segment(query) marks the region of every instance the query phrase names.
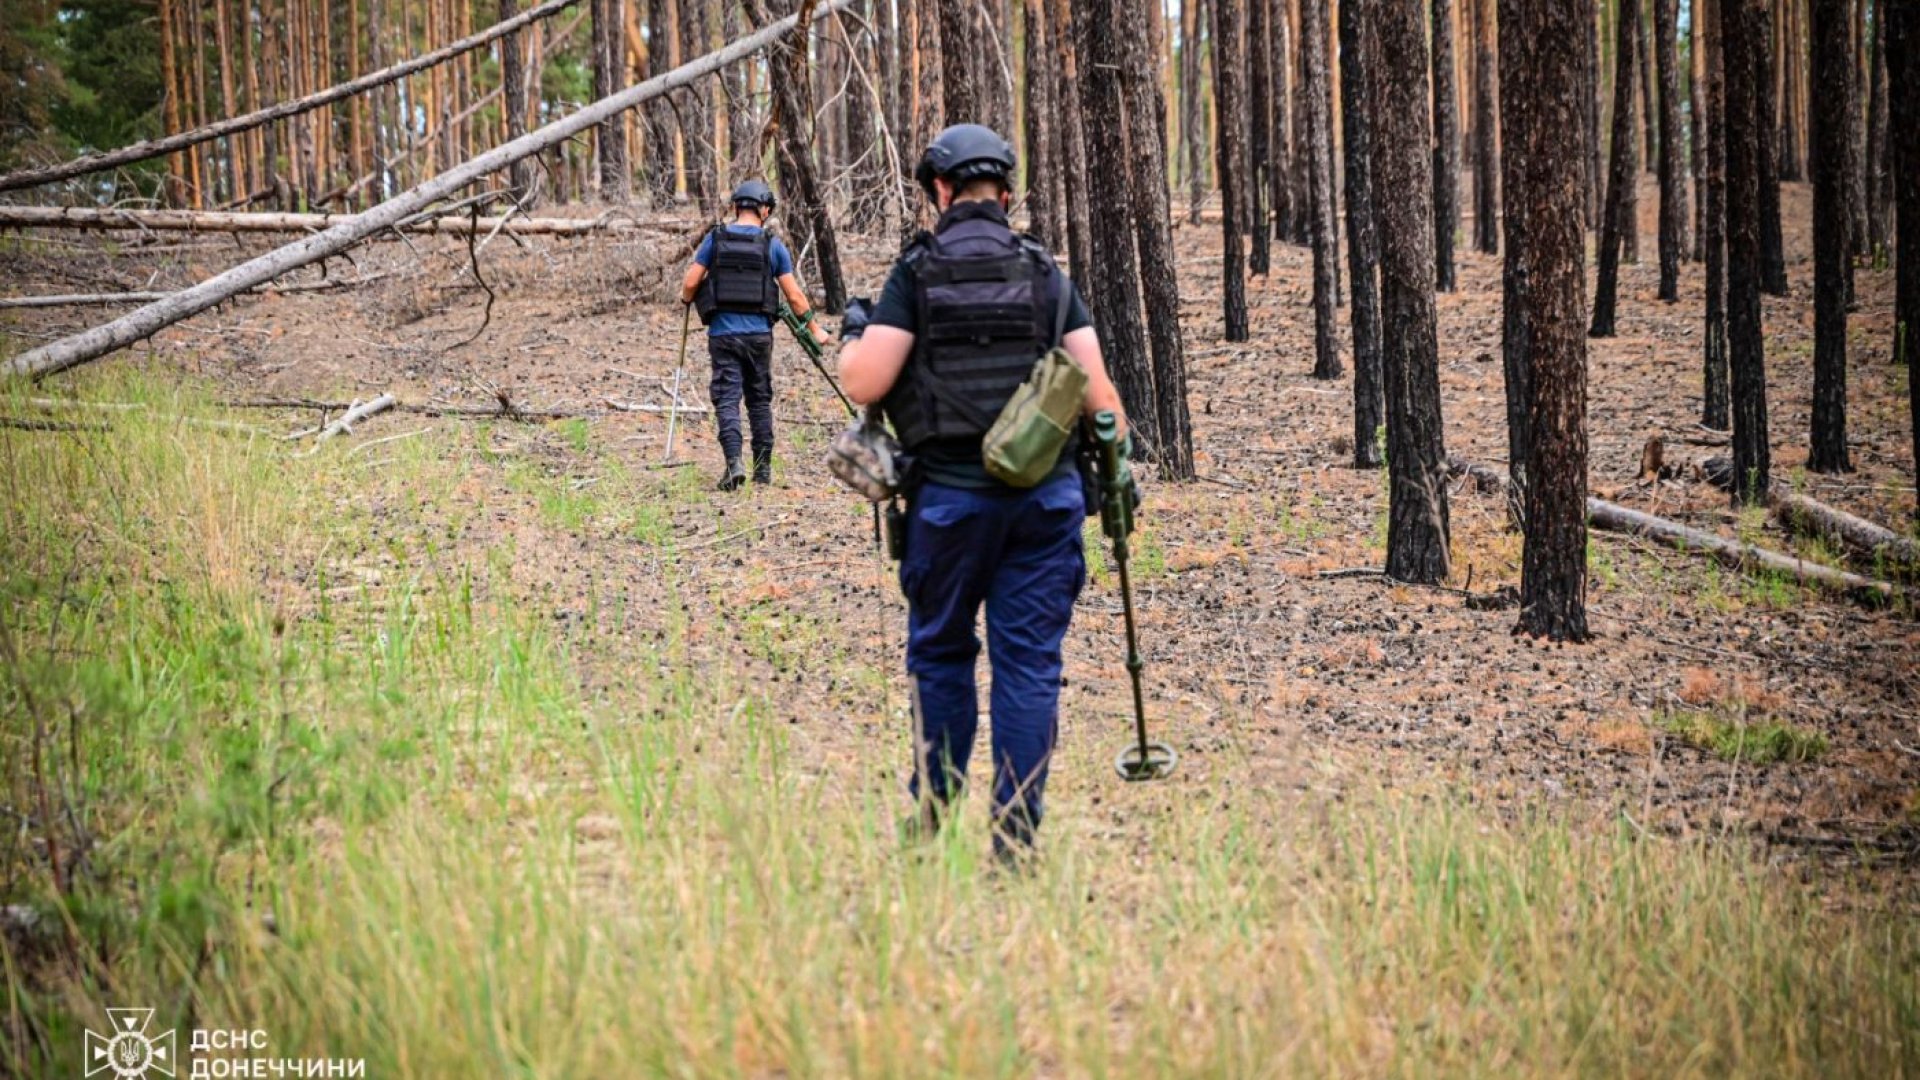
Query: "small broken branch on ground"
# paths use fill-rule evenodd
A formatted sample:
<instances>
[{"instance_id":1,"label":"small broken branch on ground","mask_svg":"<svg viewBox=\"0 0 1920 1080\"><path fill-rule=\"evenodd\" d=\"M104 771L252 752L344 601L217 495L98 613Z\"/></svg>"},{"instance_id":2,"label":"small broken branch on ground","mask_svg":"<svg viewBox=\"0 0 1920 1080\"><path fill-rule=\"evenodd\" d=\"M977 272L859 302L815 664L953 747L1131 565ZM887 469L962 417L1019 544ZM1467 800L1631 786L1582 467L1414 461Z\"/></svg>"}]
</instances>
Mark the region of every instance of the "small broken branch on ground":
<instances>
[{"instance_id":1,"label":"small broken branch on ground","mask_svg":"<svg viewBox=\"0 0 1920 1080\"><path fill-rule=\"evenodd\" d=\"M31 206L0 206L0 228L66 228L149 232L266 233L316 233L360 220L362 214L74 208ZM509 215L472 218L440 217L397 223L390 227L414 233L459 235L505 231L512 235L580 236L602 232L680 232L699 223L695 219L639 217L629 214L604 214L591 218L532 218ZM461 204L428 212L448 212L465 207ZM485 192L480 199L499 198L498 192Z\"/></svg>"},{"instance_id":2,"label":"small broken branch on ground","mask_svg":"<svg viewBox=\"0 0 1920 1080\"><path fill-rule=\"evenodd\" d=\"M340 417L319 431L316 442L322 443L342 434L351 433L355 424L367 418L392 408L397 404L397 399L389 392L370 401L357 404L350 408Z\"/></svg>"}]
</instances>

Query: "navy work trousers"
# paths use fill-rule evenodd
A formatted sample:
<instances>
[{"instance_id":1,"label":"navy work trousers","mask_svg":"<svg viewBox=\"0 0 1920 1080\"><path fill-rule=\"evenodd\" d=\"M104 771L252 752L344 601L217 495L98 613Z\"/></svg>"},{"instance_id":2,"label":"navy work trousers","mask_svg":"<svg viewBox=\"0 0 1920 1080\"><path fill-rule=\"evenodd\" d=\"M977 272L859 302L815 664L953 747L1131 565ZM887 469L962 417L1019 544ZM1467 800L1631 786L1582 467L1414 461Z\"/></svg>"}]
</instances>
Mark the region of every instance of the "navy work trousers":
<instances>
[{"instance_id":1,"label":"navy work trousers","mask_svg":"<svg viewBox=\"0 0 1920 1080\"><path fill-rule=\"evenodd\" d=\"M772 334L710 335L708 341L712 370L710 394L718 425L718 437L727 462L739 459L741 451L740 407L743 396L746 402L755 470L767 468L774 448L774 424L772 408Z\"/></svg>"},{"instance_id":2,"label":"navy work trousers","mask_svg":"<svg viewBox=\"0 0 1920 1080\"><path fill-rule=\"evenodd\" d=\"M981 644L975 624L984 603L992 679L990 707L994 813L1001 837L1029 841L1040 820L1049 759L1056 743L1063 639L1086 574L1081 530L1086 510L1078 476L1065 474L1028 491L1009 488L974 490L925 482L911 499L907 543L899 574L910 608L907 668L915 683L920 731L913 791L939 805L957 796L963 784L979 721L974 671Z\"/></svg>"}]
</instances>

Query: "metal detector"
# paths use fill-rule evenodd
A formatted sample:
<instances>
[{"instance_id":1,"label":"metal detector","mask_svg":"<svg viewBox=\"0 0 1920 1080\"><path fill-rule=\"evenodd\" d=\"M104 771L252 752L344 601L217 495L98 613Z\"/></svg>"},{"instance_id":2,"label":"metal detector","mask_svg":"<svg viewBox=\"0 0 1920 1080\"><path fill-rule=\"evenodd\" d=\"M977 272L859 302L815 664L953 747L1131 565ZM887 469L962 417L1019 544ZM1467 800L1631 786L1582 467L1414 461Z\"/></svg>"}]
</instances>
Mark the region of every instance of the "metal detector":
<instances>
[{"instance_id":1,"label":"metal detector","mask_svg":"<svg viewBox=\"0 0 1920 1080\"><path fill-rule=\"evenodd\" d=\"M1142 682L1144 663L1137 647L1137 630L1129 576L1129 539L1133 526L1134 495L1130 485L1120 482L1121 447L1117 419L1111 411L1101 411L1093 418L1093 434L1099 450L1102 528L1112 544L1120 584L1127 643L1126 666L1130 676L1137 743L1122 749L1113 762L1118 775L1128 782L1159 780L1170 776L1177 766L1178 755L1167 743L1147 739Z\"/></svg>"},{"instance_id":2,"label":"metal detector","mask_svg":"<svg viewBox=\"0 0 1920 1080\"><path fill-rule=\"evenodd\" d=\"M690 320L693 304L683 304L683 321L669 413L669 423L662 466L670 465L672 461L675 433L680 405L679 392L684 369L686 352L690 330Z\"/></svg>"}]
</instances>

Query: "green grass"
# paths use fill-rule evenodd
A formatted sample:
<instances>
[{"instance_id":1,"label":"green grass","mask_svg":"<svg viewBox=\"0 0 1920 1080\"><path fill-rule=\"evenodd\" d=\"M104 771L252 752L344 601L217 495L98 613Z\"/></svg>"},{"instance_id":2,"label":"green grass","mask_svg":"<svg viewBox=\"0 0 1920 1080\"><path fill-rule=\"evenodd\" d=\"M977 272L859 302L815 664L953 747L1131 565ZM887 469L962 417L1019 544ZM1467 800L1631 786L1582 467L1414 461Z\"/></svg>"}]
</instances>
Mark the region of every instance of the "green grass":
<instances>
[{"instance_id":1,"label":"green grass","mask_svg":"<svg viewBox=\"0 0 1920 1080\"><path fill-rule=\"evenodd\" d=\"M1816 760L1828 750L1828 742L1822 734L1775 721L1749 723L1744 716L1724 716L1702 711L1676 710L1655 714L1655 726L1689 744L1725 760L1750 764L1801 763Z\"/></svg>"},{"instance_id":2,"label":"green grass","mask_svg":"<svg viewBox=\"0 0 1920 1080\"><path fill-rule=\"evenodd\" d=\"M6 939L0 1069L10 1075L81 1076L82 1028L101 1029L103 1006L150 1005L159 1027L266 1030L273 1056L366 1058L368 1076L819 1075L1909 1075L1920 1069L1920 929L1874 897L1834 906L1733 843L1652 839L1603 815L1496 814L1440 784L1391 791L1348 776L1339 799L1250 783L1217 800L1232 755L1193 763L1170 785L1124 788L1106 777L1105 747L1063 743L1042 860L1029 878L988 871L978 806L923 854L896 846L900 717L814 717L816 724L876 725L829 756L809 755L755 670L767 661L838 665L877 702L879 673L831 653L835 627L789 617L775 600L709 615L683 604L668 568L658 641L624 652L616 635L559 633L519 566L537 542L449 543L450 507L404 494L476 486L483 500L540 499L548 480L455 426L402 442L386 466L212 434L163 417L205 403L145 382L121 381L94 392L154 404L106 436L0 431L1 733L9 826L0 836L0 901L44 912L61 931L30 947ZM671 535L605 472L596 542L664 546ZM699 518L710 502L671 474L652 474L646 494ZM586 692L581 669L618 666L624 687ZM744 650L693 651L745 629ZM539 509L540 528L564 531L571 518Z\"/></svg>"}]
</instances>

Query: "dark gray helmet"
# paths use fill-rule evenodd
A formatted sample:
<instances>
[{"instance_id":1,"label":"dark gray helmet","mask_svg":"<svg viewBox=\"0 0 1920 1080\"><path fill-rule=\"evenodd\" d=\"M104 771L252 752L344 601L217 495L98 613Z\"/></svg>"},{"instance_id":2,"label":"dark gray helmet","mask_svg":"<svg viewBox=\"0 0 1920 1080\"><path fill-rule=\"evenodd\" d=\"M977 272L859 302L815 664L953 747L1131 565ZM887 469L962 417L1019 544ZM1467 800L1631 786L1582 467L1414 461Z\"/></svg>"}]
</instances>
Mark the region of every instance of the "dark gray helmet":
<instances>
[{"instance_id":1,"label":"dark gray helmet","mask_svg":"<svg viewBox=\"0 0 1920 1080\"><path fill-rule=\"evenodd\" d=\"M959 124L944 129L926 149L914 175L930 199L936 198L933 182L935 177L942 177L957 185L982 177L990 177L1009 182L1017 161L1012 146L991 128L977 124Z\"/></svg>"},{"instance_id":2,"label":"dark gray helmet","mask_svg":"<svg viewBox=\"0 0 1920 1080\"><path fill-rule=\"evenodd\" d=\"M765 207L771 211L777 204L777 199L772 189L763 180L751 179L740 183L734 190L731 196L731 203L736 206L746 205L756 207Z\"/></svg>"}]
</instances>

